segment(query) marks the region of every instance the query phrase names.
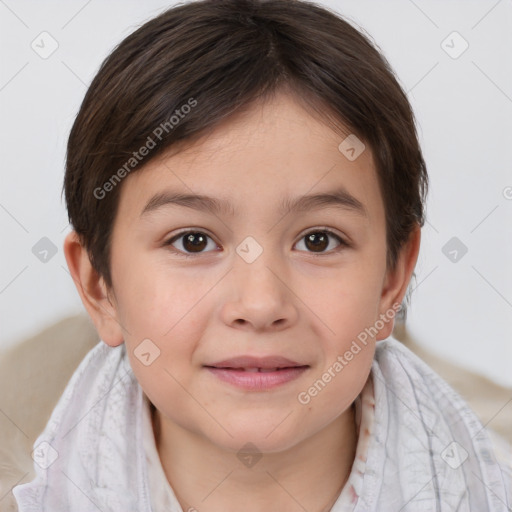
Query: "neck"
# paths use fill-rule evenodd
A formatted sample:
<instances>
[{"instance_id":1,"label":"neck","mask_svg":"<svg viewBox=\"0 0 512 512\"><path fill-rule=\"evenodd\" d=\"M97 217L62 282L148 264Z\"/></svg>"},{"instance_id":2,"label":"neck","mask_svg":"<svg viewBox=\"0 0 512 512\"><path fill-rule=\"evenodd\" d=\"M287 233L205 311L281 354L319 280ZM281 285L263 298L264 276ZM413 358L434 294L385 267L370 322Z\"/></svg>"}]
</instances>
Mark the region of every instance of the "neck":
<instances>
[{"instance_id":1,"label":"neck","mask_svg":"<svg viewBox=\"0 0 512 512\"><path fill-rule=\"evenodd\" d=\"M278 509L282 512L327 512L333 506L348 478L354 460L357 441L353 404L349 409L313 436L283 451L275 453L266 453L253 465L246 467L235 458L236 454L214 445L205 437L184 429L162 417L158 410L154 411L153 426L157 448L165 474L183 510L197 510L203 512L227 512L243 510L249 512Z\"/></svg>"}]
</instances>

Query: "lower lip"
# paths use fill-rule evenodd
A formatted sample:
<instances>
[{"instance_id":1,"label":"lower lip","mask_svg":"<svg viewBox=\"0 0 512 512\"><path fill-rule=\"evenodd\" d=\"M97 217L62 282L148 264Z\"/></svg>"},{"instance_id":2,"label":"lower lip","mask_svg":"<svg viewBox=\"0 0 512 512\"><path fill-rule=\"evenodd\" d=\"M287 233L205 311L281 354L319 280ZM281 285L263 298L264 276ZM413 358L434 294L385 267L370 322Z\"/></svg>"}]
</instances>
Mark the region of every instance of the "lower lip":
<instances>
[{"instance_id":1,"label":"lower lip","mask_svg":"<svg viewBox=\"0 0 512 512\"><path fill-rule=\"evenodd\" d=\"M294 380L303 374L308 368L306 365L299 367L287 368L271 372L249 372L242 370L220 368L206 367L209 371L221 380L236 386L245 390L251 390L258 391L271 389Z\"/></svg>"}]
</instances>

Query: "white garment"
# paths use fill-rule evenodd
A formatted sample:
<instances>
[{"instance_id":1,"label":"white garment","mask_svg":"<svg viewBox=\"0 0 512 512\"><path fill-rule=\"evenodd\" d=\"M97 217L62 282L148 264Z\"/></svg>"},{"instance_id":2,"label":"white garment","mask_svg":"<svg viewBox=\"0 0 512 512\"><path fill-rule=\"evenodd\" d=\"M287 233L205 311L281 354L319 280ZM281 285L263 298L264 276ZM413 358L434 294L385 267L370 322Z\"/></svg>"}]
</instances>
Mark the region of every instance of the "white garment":
<instances>
[{"instance_id":1,"label":"white garment","mask_svg":"<svg viewBox=\"0 0 512 512\"><path fill-rule=\"evenodd\" d=\"M487 433L475 415L455 392L413 353L393 338L378 343L372 369L375 404L373 432L369 439L368 454L354 512L439 512L450 511L505 512L512 504L512 473L497 464ZM33 463L37 475L32 482L15 486L13 492L21 512L152 512L143 429L145 415L144 394L131 369L124 344L113 348L100 341L87 355L77 368L53 412L47 425L34 444L37 462ZM182 512L177 502L173 504L177 512ZM342 512L335 503L332 512Z\"/></svg>"}]
</instances>

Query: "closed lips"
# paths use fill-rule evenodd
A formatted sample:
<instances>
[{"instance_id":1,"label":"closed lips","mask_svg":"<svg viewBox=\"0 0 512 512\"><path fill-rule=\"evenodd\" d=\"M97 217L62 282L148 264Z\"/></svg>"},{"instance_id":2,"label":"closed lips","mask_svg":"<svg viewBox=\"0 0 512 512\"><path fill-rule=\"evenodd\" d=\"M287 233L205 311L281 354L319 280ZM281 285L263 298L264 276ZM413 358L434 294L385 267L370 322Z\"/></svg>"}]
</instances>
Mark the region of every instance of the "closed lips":
<instances>
[{"instance_id":1,"label":"closed lips","mask_svg":"<svg viewBox=\"0 0 512 512\"><path fill-rule=\"evenodd\" d=\"M285 366L281 368L233 368L224 366L207 366L207 368L215 368L218 370L235 370L240 372L261 373L276 372L280 370L289 370L293 368L307 368L307 366Z\"/></svg>"},{"instance_id":2,"label":"closed lips","mask_svg":"<svg viewBox=\"0 0 512 512\"><path fill-rule=\"evenodd\" d=\"M286 369L297 368L304 368L307 366L298 366L275 368L240 368L224 367L220 367L210 366L210 368L214 368L228 370L233 370L251 372L255 373L256 372L273 372Z\"/></svg>"},{"instance_id":3,"label":"closed lips","mask_svg":"<svg viewBox=\"0 0 512 512\"><path fill-rule=\"evenodd\" d=\"M309 365L304 365L298 362L279 355L256 356L252 355L241 355L236 357L232 357L228 359L220 360L206 366L210 368L244 371L250 371L254 372L263 370L266 371L275 371L283 369L302 368Z\"/></svg>"},{"instance_id":4,"label":"closed lips","mask_svg":"<svg viewBox=\"0 0 512 512\"><path fill-rule=\"evenodd\" d=\"M303 375L310 367L309 365L304 365L280 356L276 357L272 356L265 358L258 358L251 356L242 356L220 361L204 367L219 379L219 380L243 390L247 392L258 392L267 391L289 383Z\"/></svg>"}]
</instances>

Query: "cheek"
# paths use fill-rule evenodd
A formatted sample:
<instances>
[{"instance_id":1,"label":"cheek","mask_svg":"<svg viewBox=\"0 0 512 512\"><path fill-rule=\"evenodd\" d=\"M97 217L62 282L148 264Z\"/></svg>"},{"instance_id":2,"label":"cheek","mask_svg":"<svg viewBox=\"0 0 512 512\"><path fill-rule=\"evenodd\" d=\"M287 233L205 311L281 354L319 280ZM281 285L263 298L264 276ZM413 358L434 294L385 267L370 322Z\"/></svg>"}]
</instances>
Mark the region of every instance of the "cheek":
<instances>
[{"instance_id":1,"label":"cheek","mask_svg":"<svg viewBox=\"0 0 512 512\"><path fill-rule=\"evenodd\" d=\"M323 326L318 338L322 344L322 356L317 369L312 375L307 386L301 390L302 394L297 397L300 404L318 411L332 411L326 415L332 419L348 407L361 391L370 372L375 350L375 336L370 328L374 325L378 302L373 294L364 289L357 293L350 293L339 289L332 294L331 298L337 295L337 300L325 301L321 314Z\"/></svg>"},{"instance_id":2,"label":"cheek","mask_svg":"<svg viewBox=\"0 0 512 512\"><path fill-rule=\"evenodd\" d=\"M176 269L171 273L160 267L141 262L138 266L135 258L117 266L117 279L116 294L119 319L125 330L125 343L129 356L131 365L137 379L154 404L162 393L178 394L182 392L177 382L186 383L191 360L205 327L204 322L210 317L204 309L207 303L201 300L207 290L207 283L201 282Z\"/></svg>"},{"instance_id":3,"label":"cheek","mask_svg":"<svg viewBox=\"0 0 512 512\"><path fill-rule=\"evenodd\" d=\"M345 265L323 277L315 280L315 286L313 286L309 277L303 279L300 289L299 295L320 320L318 334L332 340L334 345L354 337L366 327L373 324L378 314L380 298L382 290L383 271L376 264L372 265L371 260L366 261L362 258L357 257L353 263Z\"/></svg>"},{"instance_id":4,"label":"cheek","mask_svg":"<svg viewBox=\"0 0 512 512\"><path fill-rule=\"evenodd\" d=\"M359 394L364 386L370 372L374 354L374 342L363 344L357 342L349 346L347 351L342 352L335 358L329 361L323 372L313 379L309 388L304 389L302 394L298 397L300 403L315 409L330 412L323 414L324 420L327 422L346 410ZM349 361L347 354L351 354Z\"/></svg>"},{"instance_id":5,"label":"cheek","mask_svg":"<svg viewBox=\"0 0 512 512\"><path fill-rule=\"evenodd\" d=\"M149 337L153 336L158 339L166 339L172 333L192 315L196 321L200 318L197 314L197 306L215 282L213 278L209 279L176 265L172 268L164 262L151 260L146 254L142 253L120 258L112 264L115 269L116 295L118 302L118 314L129 332L138 336Z\"/></svg>"}]
</instances>

